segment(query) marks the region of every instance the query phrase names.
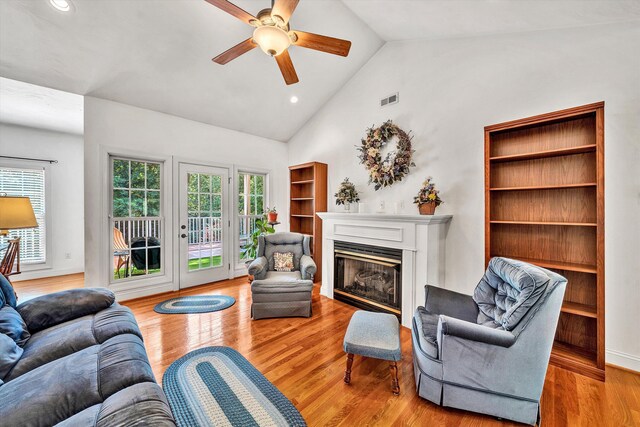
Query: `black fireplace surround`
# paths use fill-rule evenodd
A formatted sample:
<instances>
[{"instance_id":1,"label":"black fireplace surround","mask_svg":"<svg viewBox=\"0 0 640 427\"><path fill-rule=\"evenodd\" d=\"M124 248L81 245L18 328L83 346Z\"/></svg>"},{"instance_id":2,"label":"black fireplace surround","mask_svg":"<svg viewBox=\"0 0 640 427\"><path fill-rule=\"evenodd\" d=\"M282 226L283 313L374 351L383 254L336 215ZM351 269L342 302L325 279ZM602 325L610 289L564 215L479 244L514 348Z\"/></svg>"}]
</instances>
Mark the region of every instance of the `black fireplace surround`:
<instances>
[{"instance_id":1,"label":"black fireplace surround","mask_svg":"<svg viewBox=\"0 0 640 427\"><path fill-rule=\"evenodd\" d=\"M340 241L334 241L334 298L365 310L390 313L400 317L401 311L402 250Z\"/></svg>"}]
</instances>

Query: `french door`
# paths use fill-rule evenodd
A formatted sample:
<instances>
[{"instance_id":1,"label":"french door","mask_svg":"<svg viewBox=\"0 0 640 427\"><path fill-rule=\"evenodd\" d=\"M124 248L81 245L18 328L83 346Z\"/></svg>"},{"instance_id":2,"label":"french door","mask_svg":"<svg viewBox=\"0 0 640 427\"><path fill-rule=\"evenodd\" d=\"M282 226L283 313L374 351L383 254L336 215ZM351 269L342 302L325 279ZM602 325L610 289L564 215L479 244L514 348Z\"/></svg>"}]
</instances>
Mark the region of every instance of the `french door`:
<instances>
[{"instance_id":1,"label":"french door","mask_svg":"<svg viewBox=\"0 0 640 427\"><path fill-rule=\"evenodd\" d=\"M231 241L228 200L229 180L229 169L198 165L179 163L179 215L180 267L179 272L180 288L194 286L229 278L231 258L229 251Z\"/></svg>"}]
</instances>

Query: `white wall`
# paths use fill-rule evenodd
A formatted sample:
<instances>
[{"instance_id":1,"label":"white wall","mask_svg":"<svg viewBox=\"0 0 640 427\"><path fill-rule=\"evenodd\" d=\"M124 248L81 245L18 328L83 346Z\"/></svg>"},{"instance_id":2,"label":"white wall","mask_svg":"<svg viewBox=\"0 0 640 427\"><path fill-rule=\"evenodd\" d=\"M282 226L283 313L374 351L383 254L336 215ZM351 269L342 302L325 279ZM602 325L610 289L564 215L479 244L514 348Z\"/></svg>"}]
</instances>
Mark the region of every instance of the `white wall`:
<instances>
[{"instance_id":1,"label":"white wall","mask_svg":"<svg viewBox=\"0 0 640 427\"><path fill-rule=\"evenodd\" d=\"M106 236L108 228L103 222L104 214L110 208L104 203L107 171L103 161L104 152L130 150L151 156L173 157L196 162L207 162L271 170L270 203L278 207L281 217L288 218L287 186L288 178L287 160L287 144L160 113L92 97L85 97L85 238L85 244L88 256L85 265L85 281L87 286L105 286L108 278L103 273L111 260L105 248L109 243ZM178 288L178 276L175 267L173 277L168 277L165 283L134 293L120 293L119 298L129 298ZM170 237L166 235L167 253L172 253ZM168 225L171 220L171 213L169 208L166 213ZM284 223L279 230L287 228Z\"/></svg>"},{"instance_id":2,"label":"white wall","mask_svg":"<svg viewBox=\"0 0 640 427\"><path fill-rule=\"evenodd\" d=\"M376 204L380 200L404 202L406 213L416 213L412 199L427 174L434 177L445 203L437 212L454 215L447 237L446 287L470 294L484 271L483 126L599 101L605 101L606 214L606 333L607 361L640 370L640 258L640 171L640 26L636 23L617 25L438 41L393 42L385 45L336 96L290 140L289 164L314 160L329 163L329 189L331 197L343 178L348 175L362 193L364 201ZM404 182L376 192L368 186L366 170L358 162L355 148L369 126L378 125L390 117L404 129L413 131L416 167ZM400 91L400 104L379 108L379 99ZM330 210L337 208L330 201Z\"/></svg>"},{"instance_id":3,"label":"white wall","mask_svg":"<svg viewBox=\"0 0 640 427\"><path fill-rule=\"evenodd\" d=\"M0 123L0 154L8 156L53 159L59 162L50 166L51 197L48 204L50 211L49 235L51 239L50 251L47 256L50 261L50 268L42 269L37 266L22 265L22 274L12 277L12 281L17 281L82 272L84 268L84 229L82 224L84 219L83 156L83 137L80 135L63 133ZM43 165L36 162L24 162L30 165Z\"/></svg>"}]
</instances>

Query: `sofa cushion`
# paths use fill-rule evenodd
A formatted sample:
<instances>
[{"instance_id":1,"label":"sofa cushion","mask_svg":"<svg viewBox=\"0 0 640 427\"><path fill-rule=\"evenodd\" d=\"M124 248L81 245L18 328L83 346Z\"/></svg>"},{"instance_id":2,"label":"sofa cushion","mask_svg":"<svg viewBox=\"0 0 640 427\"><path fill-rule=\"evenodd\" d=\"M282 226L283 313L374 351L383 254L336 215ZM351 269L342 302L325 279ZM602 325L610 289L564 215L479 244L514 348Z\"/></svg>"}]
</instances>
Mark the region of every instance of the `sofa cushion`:
<instances>
[{"instance_id":1,"label":"sofa cushion","mask_svg":"<svg viewBox=\"0 0 640 427\"><path fill-rule=\"evenodd\" d=\"M429 312L423 307L421 306L416 309L414 316L414 325L416 329L416 335L418 336L421 349L429 356L433 358L438 358L437 329L438 328L439 316Z\"/></svg>"},{"instance_id":2,"label":"sofa cushion","mask_svg":"<svg viewBox=\"0 0 640 427\"><path fill-rule=\"evenodd\" d=\"M93 315L84 316L67 322L62 323L47 329L34 333L24 347L24 354L7 377L7 380L13 379L42 365L97 344L100 344L115 336L125 334L132 334L142 338L140 331L133 315L128 308L116 304Z\"/></svg>"},{"instance_id":3,"label":"sofa cushion","mask_svg":"<svg viewBox=\"0 0 640 427\"><path fill-rule=\"evenodd\" d=\"M174 420L162 389L156 383L139 383L124 389L107 398L103 403L92 406L61 422L56 427L94 426L99 427L124 426L175 426Z\"/></svg>"},{"instance_id":4,"label":"sofa cushion","mask_svg":"<svg viewBox=\"0 0 640 427\"><path fill-rule=\"evenodd\" d=\"M18 361L22 355L23 349L16 344L7 334L0 333L0 385L1 385L6 375Z\"/></svg>"},{"instance_id":5,"label":"sofa cushion","mask_svg":"<svg viewBox=\"0 0 640 427\"><path fill-rule=\"evenodd\" d=\"M18 346L23 347L30 337L30 334L25 323L19 313L14 308L9 305L4 305L0 310L0 333L5 334L11 338Z\"/></svg>"},{"instance_id":6,"label":"sofa cushion","mask_svg":"<svg viewBox=\"0 0 640 427\"><path fill-rule=\"evenodd\" d=\"M103 288L83 288L81 289L74 289L41 296L22 303L17 308L31 332L36 332L61 323L90 314L96 313L111 306L115 301L115 296L110 290Z\"/></svg>"},{"instance_id":7,"label":"sofa cushion","mask_svg":"<svg viewBox=\"0 0 640 427\"><path fill-rule=\"evenodd\" d=\"M474 292L473 298L479 308L477 323L496 328L501 327L507 330L512 330L538 300L544 292L549 282L549 277L535 267L520 261L498 257L491 259L485 274L476 288Z\"/></svg>"},{"instance_id":8,"label":"sofa cushion","mask_svg":"<svg viewBox=\"0 0 640 427\"><path fill-rule=\"evenodd\" d=\"M4 275L0 274L0 308L6 304L14 308L16 307L17 303L16 295L12 285Z\"/></svg>"},{"instance_id":9,"label":"sofa cushion","mask_svg":"<svg viewBox=\"0 0 640 427\"><path fill-rule=\"evenodd\" d=\"M0 420L7 425L54 425L84 410L102 402L119 391L135 384L155 381L142 341L138 336L130 334L116 336L99 345L92 346L65 357L60 358L37 368L17 378L7 382L0 387Z\"/></svg>"}]
</instances>

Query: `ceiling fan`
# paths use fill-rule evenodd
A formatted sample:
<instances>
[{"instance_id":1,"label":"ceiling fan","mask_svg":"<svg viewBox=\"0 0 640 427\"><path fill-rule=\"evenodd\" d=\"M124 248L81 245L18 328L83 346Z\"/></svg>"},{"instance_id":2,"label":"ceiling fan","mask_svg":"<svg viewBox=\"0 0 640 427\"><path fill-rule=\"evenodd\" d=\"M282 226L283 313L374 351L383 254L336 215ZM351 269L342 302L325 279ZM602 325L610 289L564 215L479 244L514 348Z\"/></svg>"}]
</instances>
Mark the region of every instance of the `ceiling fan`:
<instances>
[{"instance_id":1,"label":"ceiling fan","mask_svg":"<svg viewBox=\"0 0 640 427\"><path fill-rule=\"evenodd\" d=\"M297 83L299 80L287 49L292 45L303 47L346 57L349 52L351 45L350 41L290 29L289 20L300 0L272 0L272 7L261 11L255 16L226 0L204 0L209 3L232 15L255 28L252 36L214 58L214 62L223 65L258 46L267 54L275 58L287 85Z\"/></svg>"}]
</instances>

